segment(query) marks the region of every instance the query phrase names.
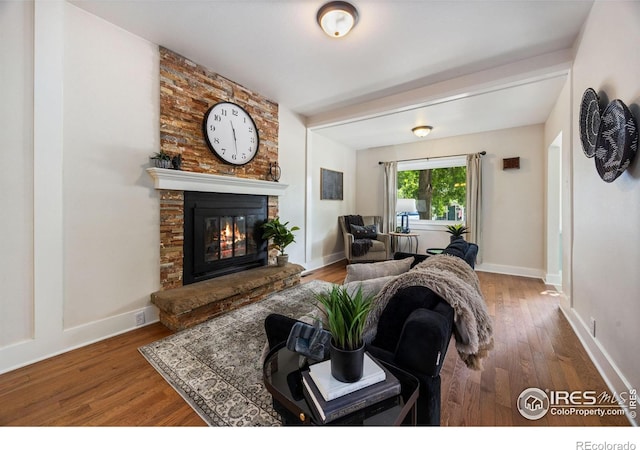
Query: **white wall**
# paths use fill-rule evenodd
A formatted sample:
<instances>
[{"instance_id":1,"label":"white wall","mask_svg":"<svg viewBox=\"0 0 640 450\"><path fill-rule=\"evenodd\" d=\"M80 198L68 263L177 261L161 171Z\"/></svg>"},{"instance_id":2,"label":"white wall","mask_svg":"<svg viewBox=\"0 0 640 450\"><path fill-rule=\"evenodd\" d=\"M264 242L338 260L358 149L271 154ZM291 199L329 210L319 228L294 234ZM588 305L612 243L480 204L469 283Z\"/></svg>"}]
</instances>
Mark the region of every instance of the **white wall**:
<instances>
[{"instance_id":1,"label":"white wall","mask_svg":"<svg viewBox=\"0 0 640 450\"><path fill-rule=\"evenodd\" d=\"M157 290L159 281L159 201L151 180L143 170L149 163L148 157L159 149L159 56L157 46L128 33L76 7L69 6L65 17L64 80L64 274L65 298L64 313L65 329L149 306L149 294Z\"/></svg>"},{"instance_id":2,"label":"white wall","mask_svg":"<svg viewBox=\"0 0 640 450\"><path fill-rule=\"evenodd\" d=\"M12 130L12 151L8 157L15 169L3 182L17 178L10 189L13 199L6 206L16 219L1 230L12 236L10 247L1 256L2 272L13 280L2 284L2 306L3 334L0 349L1 372L134 328L136 311L144 311L149 322L158 315L149 302L149 294L157 289L159 282L159 201L150 179L144 171L150 154L159 147L158 50L156 46L107 23L65 2L10 2L3 5L3 19L22 27L22 37L16 40L2 40L3 56L11 41L23 44L24 49L12 48L8 52L18 64L2 64L10 69L8 83L2 83L3 95L11 93L13 113L4 121L7 130ZM9 33L12 28L2 26L3 33Z\"/></svg>"},{"instance_id":3,"label":"white wall","mask_svg":"<svg viewBox=\"0 0 640 450\"><path fill-rule=\"evenodd\" d=\"M361 214L356 207L356 158L354 150L313 132L309 130L307 141L308 160L307 165L307 201L308 209L307 230L307 259L306 268L310 270L344 259L344 247L342 234L339 229L338 216L350 214ZM320 200L320 174L321 168L343 172L343 188L344 196L343 200Z\"/></svg>"},{"instance_id":4,"label":"white wall","mask_svg":"<svg viewBox=\"0 0 640 450\"><path fill-rule=\"evenodd\" d=\"M544 185L544 150L543 145L544 131L542 125L537 125L441 139L427 140L415 143L357 151L357 210L372 214L382 214L382 196L383 170L377 161L386 161L451 155L487 151L487 155L483 156L483 219L481 247L483 255L478 270L494 271L542 278L544 265L543 261L544 209L543 201ZM419 233L419 252L424 253L426 248L446 246L449 238L443 225L411 230ZM502 171L502 158L520 156L520 169Z\"/></svg>"},{"instance_id":5,"label":"white wall","mask_svg":"<svg viewBox=\"0 0 640 450\"><path fill-rule=\"evenodd\" d=\"M1 135L0 156L5 169L0 177L0 209L2 216L0 223L0 277L0 348L32 337L33 329L33 132L33 31L33 5L26 2L8 2L3 4L0 16L0 110Z\"/></svg>"},{"instance_id":6,"label":"white wall","mask_svg":"<svg viewBox=\"0 0 640 450\"><path fill-rule=\"evenodd\" d=\"M619 1L603 2L595 2L576 48L576 55L573 68L572 108L574 126L572 136L574 179L573 309L571 313L584 337L591 317L596 320L596 338L584 338L595 354L607 358L616 373L608 373L615 387L620 389L640 386L640 360L637 349L640 342L640 278L639 274L640 258L640 158L636 157L631 167L612 183L604 183L597 174L593 160L586 157L582 150L577 122L582 94L588 88L605 93L609 100L620 99L630 107L638 122L640 118L640 51L640 3Z\"/></svg>"},{"instance_id":7,"label":"white wall","mask_svg":"<svg viewBox=\"0 0 640 450\"><path fill-rule=\"evenodd\" d=\"M148 323L157 320L157 310L149 301L150 294L159 288L159 197L145 168L149 166L149 156L159 148L159 47L65 2L5 2L0 20L0 46L3 135L2 158L12 167L0 179L2 193L0 207L12 220L0 220L0 232L13 238L3 241L0 256L0 373L135 328L135 313L144 312ZM300 119L282 106L279 129L281 181L290 185L280 203L281 216L302 228L290 250L293 262L306 263L305 217L306 185L306 128ZM315 172L316 164L330 166L322 156L307 166ZM336 169L352 173L354 164L339 163ZM338 160L340 150L329 146L324 148ZM320 248L316 260L325 261L324 248Z\"/></svg>"},{"instance_id":8,"label":"white wall","mask_svg":"<svg viewBox=\"0 0 640 450\"><path fill-rule=\"evenodd\" d=\"M306 178L306 128L301 118L290 111L284 105L279 104L279 113L278 158L282 173L280 182L289 185L283 195L279 197L279 213L282 221L289 222L291 226L299 226L301 230L294 232L295 242L286 248L290 262L300 264L306 268L305 240L308 229L306 222L306 194L305 190Z\"/></svg>"}]
</instances>

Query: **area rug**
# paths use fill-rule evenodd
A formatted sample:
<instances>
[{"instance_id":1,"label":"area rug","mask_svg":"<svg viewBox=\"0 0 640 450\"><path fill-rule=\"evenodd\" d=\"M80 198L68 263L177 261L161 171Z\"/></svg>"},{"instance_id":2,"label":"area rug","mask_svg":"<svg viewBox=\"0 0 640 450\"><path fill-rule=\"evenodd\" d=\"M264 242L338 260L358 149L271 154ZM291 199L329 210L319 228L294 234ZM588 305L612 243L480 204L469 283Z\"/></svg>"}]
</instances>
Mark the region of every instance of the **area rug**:
<instances>
[{"instance_id":1,"label":"area rug","mask_svg":"<svg viewBox=\"0 0 640 450\"><path fill-rule=\"evenodd\" d=\"M317 311L313 301L314 293L326 291L333 284L323 281L315 280L273 294L260 301L225 314L150 344L140 347L139 351L151 364L210 426L279 426L282 422L272 406L272 400L263 383L261 360L266 340L263 320L271 313L278 313L292 317L301 317Z\"/></svg>"}]
</instances>

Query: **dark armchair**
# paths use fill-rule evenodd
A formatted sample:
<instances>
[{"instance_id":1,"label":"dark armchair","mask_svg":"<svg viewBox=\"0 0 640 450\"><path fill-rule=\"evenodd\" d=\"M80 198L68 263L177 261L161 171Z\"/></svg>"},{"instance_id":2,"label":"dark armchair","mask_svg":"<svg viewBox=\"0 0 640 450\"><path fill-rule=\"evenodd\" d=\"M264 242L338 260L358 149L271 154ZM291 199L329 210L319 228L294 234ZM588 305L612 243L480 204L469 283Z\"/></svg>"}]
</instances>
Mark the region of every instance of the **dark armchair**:
<instances>
[{"instance_id":1,"label":"dark armchair","mask_svg":"<svg viewBox=\"0 0 640 450\"><path fill-rule=\"evenodd\" d=\"M383 261L391 258L391 242L390 235L382 232L382 218L379 216L339 216L339 223L341 232L343 236L345 257L349 263L360 262ZM360 249L361 239L352 231L350 220L353 220L358 217L364 227L368 227L375 226L376 231L369 236L363 237L370 242L370 246Z\"/></svg>"}]
</instances>

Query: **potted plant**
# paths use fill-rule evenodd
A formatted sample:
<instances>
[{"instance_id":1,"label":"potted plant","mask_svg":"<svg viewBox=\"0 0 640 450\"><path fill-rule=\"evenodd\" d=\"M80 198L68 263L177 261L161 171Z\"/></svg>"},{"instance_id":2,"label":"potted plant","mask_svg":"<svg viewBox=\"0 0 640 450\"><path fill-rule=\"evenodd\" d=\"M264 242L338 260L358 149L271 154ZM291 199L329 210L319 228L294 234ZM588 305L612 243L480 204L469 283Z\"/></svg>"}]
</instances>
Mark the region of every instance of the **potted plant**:
<instances>
[{"instance_id":1,"label":"potted plant","mask_svg":"<svg viewBox=\"0 0 640 450\"><path fill-rule=\"evenodd\" d=\"M372 307L373 296L364 296L361 286L353 296L342 286L335 285L328 291L315 294L315 298L322 307L326 316L327 326L332 336L330 346L331 372L333 377L340 381L348 383L358 381L363 375L364 349L363 333L365 324Z\"/></svg>"},{"instance_id":2,"label":"potted plant","mask_svg":"<svg viewBox=\"0 0 640 450\"><path fill-rule=\"evenodd\" d=\"M446 228L447 228L446 232L451 234L450 241L453 242L453 241L458 239L462 239L464 234L468 233L468 229L465 225L461 224L455 224L451 225L447 225Z\"/></svg>"},{"instance_id":3,"label":"potted plant","mask_svg":"<svg viewBox=\"0 0 640 450\"><path fill-rule=\"evenodd\" d=\"M288 256L285 252L285 248L290 244L295 242L293 232L301 229L297 226L288 227L289 222L281 223L279 217L275 217L262 225L263 234L262 239L273 241L269 248L278 250L280 254L277 256L278 266L284 266L288 261Z\"/></svg>"},{"instance_id":4,"label":"potted plant","mask_svg":"<svg viewBox=\"0 0 640 450\"><path fill-rule=\"evenodd\" d=\"M155 166L159 168L172 168L172 159L171 155L161 150L153 155L150 159L154 161Z\"/></svg>"}]
</instances>

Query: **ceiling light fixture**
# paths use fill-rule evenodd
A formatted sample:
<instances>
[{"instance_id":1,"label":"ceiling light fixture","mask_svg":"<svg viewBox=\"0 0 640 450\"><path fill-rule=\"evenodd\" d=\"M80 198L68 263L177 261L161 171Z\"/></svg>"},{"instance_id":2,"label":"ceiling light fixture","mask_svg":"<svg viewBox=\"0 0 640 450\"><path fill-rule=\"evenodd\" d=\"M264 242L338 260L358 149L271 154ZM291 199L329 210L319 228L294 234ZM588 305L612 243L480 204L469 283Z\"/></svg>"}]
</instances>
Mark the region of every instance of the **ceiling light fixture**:
<instances>
[{"instance_id":1,"label":"ceiling light fixture","mask_svg":"<svg viewBox=\"0 0 640 450\"><path fill-rule=\"evenodd\" d=\"M428 135L431 131L433 127L431 126L419 126L412 128L412 132L417 136L420 137L424 137Z\"/></svg>"},{"instance_id":2,"label":"ceiling light fixture","mask_svg":"<svg viewBox=\"0 0 640 450\"><path fill-rule=\"evenodd\" d=\"M317 17L317 22L326 34L332 37L337 38L345 36L356 24L358 20L358 13L355 7L348 2L340 1L332 1L324 5L318 10Z\"/></svg>"}]
</instances>

